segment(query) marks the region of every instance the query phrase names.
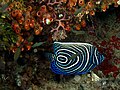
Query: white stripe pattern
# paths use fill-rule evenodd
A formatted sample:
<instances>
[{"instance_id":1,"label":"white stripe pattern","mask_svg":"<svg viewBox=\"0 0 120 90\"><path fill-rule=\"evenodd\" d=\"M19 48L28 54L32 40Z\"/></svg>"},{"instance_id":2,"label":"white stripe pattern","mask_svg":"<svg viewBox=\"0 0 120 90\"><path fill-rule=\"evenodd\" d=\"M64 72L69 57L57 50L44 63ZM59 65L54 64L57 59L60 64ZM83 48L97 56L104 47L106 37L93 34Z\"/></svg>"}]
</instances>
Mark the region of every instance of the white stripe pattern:
<instances>
[{"instance_id":1,"label":"white stripe pattern","mask_svg":"<svg viewBox=\"0 0 120 90\"><path fill-rule=\"evenodd\" d=\"M54 42L53 48L54 46L54 51L56 59L50 64L52 64L51 67L52 71L58 74L80 74L89 72L89 71L99 64L101 64L98 62L101 62L105 59L102 57L100 55L102 54L99 54L98 50L93 45L86 43L66 43L58 42ZM99 56L100 56L100 58L98 58ZM58 69L58 73L57 71Z\"/></svg>"}]
</instances>

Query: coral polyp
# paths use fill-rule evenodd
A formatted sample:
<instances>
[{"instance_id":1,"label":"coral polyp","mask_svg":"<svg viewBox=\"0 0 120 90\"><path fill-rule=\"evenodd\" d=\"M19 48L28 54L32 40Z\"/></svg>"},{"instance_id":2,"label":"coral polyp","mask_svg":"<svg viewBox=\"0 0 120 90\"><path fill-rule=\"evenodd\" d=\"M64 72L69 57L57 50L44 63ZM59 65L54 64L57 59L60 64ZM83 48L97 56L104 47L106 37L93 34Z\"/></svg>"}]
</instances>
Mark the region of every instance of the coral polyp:
<instances>
[{"instance_id":1,"label":"coral polyp","mask_svg":"<svg viewBox=\"0 0 120 90\"><path fill-rule=\"evenodd\" d=\"M82 89L88 90L92 90L96 88L100 90L104 89L107 90L118 90L120 85L119 86L120 79L119 81L120 75L120 0L0 0L0 60L0 76L0 90L18 90L16 89L25 90L40 90L38 89L45 90L79 90L77 89L84 90ZM88 56L88 50L84 51L85 47L79 49L78 46L74 45L76 42L81 43L89 43L95 46L99 52L103 54L105 60L101 64L92 70L92 72L97 73L92 75L96 77L93 77L88 74L80 76L76 75L73 79L73 76L63 76L63 78L56 75L56 74L59 74L59 68L58 73L54 74L50 71L51 66L49 68L51 62L45 57L45 54L48 53L52 56L51 61L58 60L58 62L61 62L68 57L68 62L69 64L69 60L73 60L73 63L70 64L74 67L68 70L68 67L65 67L65 70L69 71L74 71L79 65L75 66L76 62L74 60L79 53L73 55L70 53L79 51L84 53L77 57L79 61L83 59L81 56L82 55L86 58L93 60L92 57L88 57L84 55L86 51ZM66 84L62 82L57 84L53 81L55 80L59 81L64 78ZM54 63L59 66L63 65L63 67L68 65L68 64ZM61 42L60 46L56 44L54 49L52 46L57 42ZM57 57L52 54L57 52L59 56ZM63 47L59 47L63 44L64 43ZM95 56L96 57L98 56L98 52ZM86 70L85 67L80 67ZM94 87L99 84L100 86ZM68 45L71 41L71 45ZM65 47L68 48L65 51ZM68 55L67 51L70 51ZM83 63L84 65L88 65L85 63ZM112 80L114 84L111 84ZM63 56L66 54L67 57ZM119 87L114 86L115 84ZM58 53L63 50L63 52ZM95 53L90 53L91 55ZM68 83L70 80L70 84ZM72 51L70 50L75 49Z\"/></svg>"},{"instance_id":2,"label":"coral polyp","mask_svg":"<svg viewBox=\"0 0 120 90\"><path fill-rule=\"evenodd\" d=\"M37 30L38 33L38 31L41 32L41 33L44 32L46 28L45 27L51 28L50 29L50 31L52 35L53 40L57 40L57 41L61 39L60 37L55 39L54 37L57 37L55 33L59 33L59 35L61 31L59 31L59 29L66 33L66 32L70 31L74 24L78 24L76 25L79 26L78 30L81 29L80 26L83 28L86 27L86 16L91 15L91 16L95 15L96 10L97 6L101 7L98 9L101 10L104 12L110 7L108 6L114 3L115 5L119 2L117 2L113 0L111 1L113 2L109 3L106 0L102 1L94 0L96 1L90 0L91 1L79 0L48 0L36 1L30 0L30 2L25 1L23 2L15 1L10 3L10 4L7 9L8 9L10 16L11 14L12 20L12 21L16 22L20 25L21 33L25 30L27 31L33 29L35 35L39 35L41 34L36 34L36 31L35 29L40 26L43 30ZM18 31L15 33L19 33L19 29ZM31 21L34 20L34 22ZM28 8L27 6L28 4ZM57 21L57 25L56 23ZM55 29L54 27L55 25ZM66 34L65 36L67 36ZM79 24L81 25L78 25Z\"/></svg>"}]
</instances>

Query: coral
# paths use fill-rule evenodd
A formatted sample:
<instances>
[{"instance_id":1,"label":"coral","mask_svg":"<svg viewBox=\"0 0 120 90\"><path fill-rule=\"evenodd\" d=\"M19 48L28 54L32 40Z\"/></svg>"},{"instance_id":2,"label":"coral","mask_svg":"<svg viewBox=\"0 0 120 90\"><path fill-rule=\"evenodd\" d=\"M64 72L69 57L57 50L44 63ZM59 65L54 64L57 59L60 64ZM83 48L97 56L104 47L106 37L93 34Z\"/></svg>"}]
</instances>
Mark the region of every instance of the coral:
<instances>
[{"instance_id":1,"label":"coral","mask_svg":"<svg viewBox=\"0 0 120 90\"><path fill-rule=\"evenodd\" d=\"M30 50L31 47L33 43L31 39L31 41L28 41L28 38L32 36L39 35L37 36L43 35L41 34L45 32L49 33L47 29L46 29L47 27L50 28L50 32L52 33L53 40L58 40L65 39L66 35L66 31L70 31L70 27L68 23L70 20L71 19L67 17L70 16L70 12L68 15L67 10L65 13L63 5L62 7L61 5L62 1L58 1L56 0L53 2L50 0L46 1L42 1L38 2L32 1L30 3L26 2L23 2L15 1L11 3L10 4L7 8L6 10L9 12L11 24L12 24L12 28L14 32L18 35L18 42L17 40L16 45L11 48L14 53L16 49L17 50L18 47L20 47L22 51L25 50ZM38 4L38 6L34 6L34 4ZM28 7L24 6L27 5L28 5Z\"/></svg>"},{"instance_id":2,"label":"coral","mask_svg":"<svg viewBox=\"0 0 120 90\"><path fill-rule=\"evenodd\" d=\"M98 24L98 29L95 30L96 37L97 37L99 41L97 42L93 41L93 43L98 49L101 53L104 53L105 57L105 59L101 65L96 68L98 70L102 71L105 76L107 76L111 75L112 72L112 76L116 78L120 71L119 70L120 68L119 63L120 65L119 59L120 61L119 55L116 54L119 53L120 47L119 42L120 44L120 37L117 35L120 30L119 22L116 20L117 16L114 11L114 13L113 13L109 15L107 15L108 18L101 19L101 20L97 20ZM99 21L103 21L102 22L101 25Z\"/></svg>"},{"instance_id":3,"label":"coral","mask_svg":"<svg viewBox=\"0 0 120 90\"><path fill-rule=\"evenodd\" d=\"M101 12L103 14L108 11L112 4L115 8L118 7L120 1L118 0L27 0L23 1L23 0L12 1L7 0L5 4L3 1L1 5L0 3L0 15L2 19L0 19L0 33L1 37L5 37L4 38L0 40L1 47L5 48L9 51L11 51L16 54L14 54L14 58L18 58L22 52L29 52L36 43L37 42L46 42L46 41L50 42L62 40L68 37L68 33L72 32L72 31L76 33L77 36L80 33L84 34L88 33L90 35L97 36L94 39L98 40L100 42L94 43L98 48L100 52L104 52L106 56L104 63L99 66L99 70L103 71L104 74L107 75L111 72L113 72L113 76L115 76L116 77L118 69L119 69L117 64L119 64L119 57L115 56L116 51L114 50L119 50L120 48L119 43L119 23L115 24L116 22L114 16L110 18L112 19L107 20L107 18L104 20L106 23L101 24L98 20L96 24L93 19L96 15L96 13ZM117 18L118 23L120 20L119 15L119 9L116 14L118 15ZM113 64L109 63L113 61L115 61L116 65L111 65ZM101 43L99 40L103 38L105 38L105 40L101 40ZM113 69L109 70L110 66ZM97 26L98 30L95 30ZM4 34L5 31L8 34ZM91 39L91 43L94 42ZM6 28L5 29L6 26L10 26ZM7 39L9 38L9 35L11 39ZM84 42L84 38L79 38L83 39ZM90 30L86 30L86 28L88 29ZM35 46L39 46L38 44ZM5 47L3 46L7 46L7 48ZM98 17L101 19L103 18Z\"/></svg>"},{"instance_id":4,"label":"coral","mask_svg":"<svg viewBox=\"0 0 120 90\"><path fill-rule=\"evenodd\" d=\"M80 30L83 28L87 27L87 23L86 20L88 16L91 16L95 15L95 12L100 11L100 10L104 12L108 9L110 5L114 3L115 6L117 6L119 1L117 0L109 0L111 1L103 0L104 1L94 0L87 1L83 0L48 0L36 1L32 0L26 1L20 0L22 1L17 0L19 1L9 1L9 4L7 8L6 9L9 14L10 21L9 21L12 26L13 31L19 36L22 38L23 38L21 42L18 37L18 40L15 46L12 47L16 48L20 47L22 51L25 50L30 50L31 46L35 43L33 43L33 40L29 41L28 40L29 37L33 36L33 37L37 35L37 36L41 36L42 34L46 33L50 35L51 33L53 40L59 41L57 40L66 39L64 38L68 35L66 33L70 31L74 26L76 27L75 30ZM6 3L8 3L7 1ZM59 36L56 36L57 35Z\"/></svg>"},{"instance_id":5,"label":"coral","mask_svg":"<svg viewBox=\"0 0 120 90\"><path fill-rule=\"evenodd\" d=\"M21 9L14 8L11 4L12 9L6 13L2 13L2 18L0 18L0 52L1 50L0 57L0 73L1 73L1 67L3 71L0 75L0 89L2 90L6 89L7 90L14 90L19 89L24 90L28 89L39 90L67 90L77 90L79 89L92 90L96 88L100 90L103 89L107 90L111 89L115 90L119 90L120 86L120 79L119 81L120 75L119 71L120 69L120 44L119 46L120 40L120 36L119 9L111 11L113 13L104 12L100 13L90 14L90 20L89 15L84 14L80 20L72 13L78 10L72 8L78 8L75 2L72 7L68 8L69 6L67 0L60 0L64 3L58 3L58 2L54 4L49 4L48 6L42 2L47 2L47 0L39 0L42 1L38 3L36 2L32 2L36 0L29 0L29 3L24 3ZM98 49L101 52L105 55L105 59L103 63L99 66L96 69L98 73L97 75L101 75L98 81L93 81L92 77L88 74L78 76L64 76L64 81L62 81L58 84L55 80L55 75L50 70L49 65L50 67L50 62L45 59L42 54L43 48L51 50L51 46L48 45L55 40L61 40L65 39L66 41L83 42L94 44ZM20 57L13 63L13 55L18 55L21 51ZM21 12L23 17L21 18L14 17L14 14L19 12L16 16L21 16ZM100 8L99 1L101 0L94 0ZM26 9L31 12L24 12L25 8ZM98 14L103 14L98 16L95 22L95 19ZM48 43L41 44L45 41L48 41ZM49 0L50 3L53 3L53 0ZM32 49L34 46L35 48L33 53ZM11 53L10 50L14 52L15 54ZM101 2L106 1L108 0L102 0ZM41 8L43 12L41 15ZM79 1L83 1L85 0L76 0ZM86 1L85 3L82 5L86 5ZM79 13L82 11L79 9ZM6 8L9 10L11 8ZM15 13L12 13L13 10ZM97 11L93 11L93 13ZM75 34L71 32L75 32ZM0 15L1 17L1 10ZM28 5L28 7L25 6Z\"/></svg>"},{"instance_id":6,"label":"coral","mask_svg":"<svg viewBox=\"0 0 120 90\"><path fill-rule=\"evenodd\" d=\"M64 30L58 30L60 31L55 31L53 37L52 35L53 40L59 41L58 40L58 39L61 40L66 38L67 36Z\"/></svg>"},{"instance_id":7,"label":"coral","mask_svg":"<svg viewBox=\"0 0 120 90\"><path fill-rule=\"evenodd\" d=\"M104 75L107 75L111 72L113 72L113 76L116 77L119 72L119 67L115 66L119 64L119 58L112 58L116 56L114 56L114 51L115 49L120 50L120 44L119 46L120 40L120 38L118 38L114 36L112 36L112 37L108 42L104 41L103 40L100 44L100 46L96 45L97 46L99 51L104 52L105 56L105 59L103 63L99 66L96 68L98 69L102 71L103 71ZM114 61L118 63L115 65L111 64L114 63Z\"/></svg>"}]
</instances>

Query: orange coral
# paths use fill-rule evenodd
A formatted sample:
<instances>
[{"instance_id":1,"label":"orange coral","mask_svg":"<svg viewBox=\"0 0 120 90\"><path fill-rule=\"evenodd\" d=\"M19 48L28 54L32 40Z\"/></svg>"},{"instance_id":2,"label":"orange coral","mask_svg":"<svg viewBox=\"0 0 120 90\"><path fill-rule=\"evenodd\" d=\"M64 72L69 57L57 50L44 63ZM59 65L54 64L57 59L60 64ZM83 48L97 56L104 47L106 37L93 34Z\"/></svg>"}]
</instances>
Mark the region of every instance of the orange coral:
<instances>
[{"instance_id":1,"label":"orange coral","mask_svg":"<svg viewBox=\"0 0 120 90\"><path fill-rule=\"evenodd\" d=\"M78 0L69 0L68 4L67 5L71 8L76 5L77 1Z\"/></svg>"},{"instance_id":2,"label":"orange coral","mask_svg":"<svg viewBox=\"0 0 120 90\"><path fill-rule=\"evenodd\" d=\"M95 15L95 10L94 12L93 10L88 13L91 15Z\"/></svg>"},{"instance_id":3,"label":"orange coral","mask_svg":"<svg viewBox=\"0 0 120 90\"><path fill-rule=\"evenodd\" d=\"M83 20L81 22L81 27L84 27L82 28L86 27L86 22L87 21Z\"/></svg>"},{"instance_id":4,"label":"orange coral","mask_svg":"<svg viewBox=\"0 0 120 90\"><path fill-rule=\"evenodd\" d=\"M61 35L63 34L66 38L66 34L65 31L69 31L71 30L71 26L75 25L75 28L76 30L80 30L82 26L82 28L86 27L86 23L85 19L87 15L85 14L94 15L95 15L96 6L99 5L104 13L112 3L116 4L118 0L111 0L111 2L110 2L106 0L91 0L87 1L83 0L43 0L39 2L30 2L26 1L28 4L27 5L24 3L14 1L14 2L9 5L7 9L10 12L12 23L13 21L12 26L13 29L17 35L21 35L25 36L24 40L26 40L26 38L32 34L33 36L36 35L41 35L42 32L45 27L48 27L48 31L50 30L50 33L52 33L52 37L54 37L56 38L52 40L57 40L61 39L62 36L63 40L65 38ZM29 32L29 35L26 34L26 32ZM19 45L19 43L15 43L17 44L18 47ZM45 30L45 34L46 32L47 30ZM29 46L28 51L30 48ZM57 35L59 36L54 36ZM37 5L35 4L37 3ZM28 7L26 6L28 5ZM70 23L67 23L68 22Z\"/></svg>"},{"instance_id":5,"label":"orange coral","mask_svg":"<svg viewBox=\"0 0 120 90\"><path fill-rule=\"evenodd\" d=\"M85 1L83 0L79 0L78 5L81 6L85 5Z\"/></svg>"},{"instance_id":6,"label":"orange coral","mask_svg":"<svg viewBox=\"0 0 120 90\"><path fill-rule=\"evenodd\" d=\"M28 6L27 10L30 11L32 11L32 6Z\"/></svg>"},{"instance_id":7,"label":"orange coral","mask_svg":"<svg viewBox=\"0 0 120 90\"><path fill-rule=\"evenodd\" d=\"M66 3L68 1L66 0L59 0L62 2Z\"/></svg>"},{"instance_id":8,"label":"orange coral","mask_svg":"<svg viewBox=\"0 0 120 90\"><path fill-rule=\"evenodd\" d=\"M42 31L43 27L42 27L37 23L34 29L35 36L36 35L40 35Z\"/></svg>"},{"instance_id":9,"label":"orange coral","mask_svg":"<svg viewBox=\"0 0 120 90\"><path fill-rule=\"evenodd\" d=\"M80 24L76 24L75 27L76 30L80 30L81 29L81 25Z\"/></svg>"},{"instance_id":10,"label":"orange coral","mask_svg":"<svg viewBox=\"0 0 120 90\"><path fill-rule=\"evenodd\" d=\"M107 9L107 5L103 4L101 7L103 12L105 12Z\"/></svg>"}]
</instances>

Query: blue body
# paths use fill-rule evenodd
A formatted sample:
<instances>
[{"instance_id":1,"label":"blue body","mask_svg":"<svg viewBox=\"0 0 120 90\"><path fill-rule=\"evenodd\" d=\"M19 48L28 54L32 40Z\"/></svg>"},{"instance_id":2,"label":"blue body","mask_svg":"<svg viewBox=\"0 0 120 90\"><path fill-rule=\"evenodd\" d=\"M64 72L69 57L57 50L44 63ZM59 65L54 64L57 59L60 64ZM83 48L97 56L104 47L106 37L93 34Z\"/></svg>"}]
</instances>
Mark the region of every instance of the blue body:
<instances>
[{"instance_id":1,"label":"blue body","mask_svg":"<svg viewBox=\"0 0 120 90\"><path fill-rule=\"evenodd\" d=\"M97 48L90 44L86 43L70 43L66 42L68 43L62 42L54 42L53 46L54 52L53 54L49 54L48 56L51 62L51 69L54 73L59 74L67 75L76 74L84 74L89 72L102 62L104 60L104 56L98 52Z\"/></svg>"}]
</instances>

